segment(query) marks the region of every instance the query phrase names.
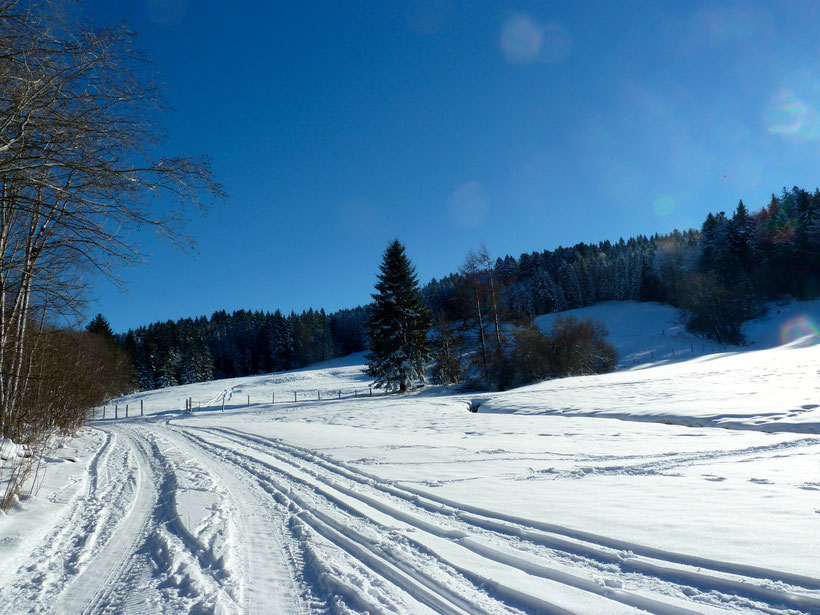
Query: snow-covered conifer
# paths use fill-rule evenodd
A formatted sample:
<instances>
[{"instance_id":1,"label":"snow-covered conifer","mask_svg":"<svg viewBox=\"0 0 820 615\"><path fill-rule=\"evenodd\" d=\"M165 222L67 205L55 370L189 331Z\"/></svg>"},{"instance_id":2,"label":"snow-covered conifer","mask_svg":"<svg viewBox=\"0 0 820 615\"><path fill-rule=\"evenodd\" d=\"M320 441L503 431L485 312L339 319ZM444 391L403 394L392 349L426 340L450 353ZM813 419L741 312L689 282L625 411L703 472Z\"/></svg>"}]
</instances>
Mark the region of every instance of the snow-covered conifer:
<instances>
[{"instance_id":1,"label":"snow-covered conifer","mask_svg":"<svg viewBox=\"0 0 820 615\"><path fill-rule=\"evenodd\" d=\"M371 306L367 329L369 340L368 373L375 378L375 386L385 388L389 391L404 391L414 388L418 381L425 382L425 364L429 359L429 346L427 336L430 327L428 315L421 298L414 268L406 255L404 246L397 240L393 240L386 248L375 288L377 292L372 295L375 303Z\"/></svg>"}]
</instances>

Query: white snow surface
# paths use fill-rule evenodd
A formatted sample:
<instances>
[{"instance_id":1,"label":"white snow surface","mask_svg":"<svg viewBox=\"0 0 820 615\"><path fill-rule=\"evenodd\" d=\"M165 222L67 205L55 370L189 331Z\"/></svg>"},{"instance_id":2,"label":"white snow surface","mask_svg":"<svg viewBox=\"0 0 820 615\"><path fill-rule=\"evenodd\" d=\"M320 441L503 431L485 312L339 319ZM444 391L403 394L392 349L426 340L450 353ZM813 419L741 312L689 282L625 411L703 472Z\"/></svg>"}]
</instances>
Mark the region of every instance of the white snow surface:
<instances>
[{"instance_id":1,"label":"white snow surface","mask_svg":"<svg viewBox=\"0 0 820 615\"><path fill-rule=\"evenodd\" d=\"M117 419L109 405L77 437L51 452L40 488L0 518L0 613L608 613L820 613L820 351L815 324L820 322L820 301L779 305L747 328L749 346L718 349L683 330L670 307L655 304L607 303L572 312L604 321L620 354L620 370L611 374L551 381L507 392L482 394L431 386L407 395L370 394L361 354L292 372L210 382L136 394L117 401ZM191 397L193 413L182 411Z\"/></svg>"}]
</instances>

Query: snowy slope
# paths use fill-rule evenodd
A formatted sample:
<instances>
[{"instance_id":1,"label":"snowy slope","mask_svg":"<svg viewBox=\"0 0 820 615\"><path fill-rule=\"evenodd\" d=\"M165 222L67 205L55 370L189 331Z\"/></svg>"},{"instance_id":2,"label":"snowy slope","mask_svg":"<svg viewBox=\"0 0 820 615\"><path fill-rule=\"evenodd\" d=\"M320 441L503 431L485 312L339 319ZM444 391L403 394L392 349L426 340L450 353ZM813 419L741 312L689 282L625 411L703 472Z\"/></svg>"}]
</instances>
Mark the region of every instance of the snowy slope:
<instances>
[{"instance_id":1,"label":"snowy slope","mask_svg":"<svg viewBox=\"0 0 820 615\"><path fill-rule=\"evenodd\" d=\"M663 342L697 343L674 323L674 314L655 304L610 304L587 309L606 322L622 355L622 370L609 375L553 381L498 394L470 395L435 386L406 396L369 394L358 356L287 373L198 384L131 396L117 402L132 409L130 419L98 419L50 463L43 489L0 521L0 603L6 613L646 613L820 613L820 564L817 547L820 518L820 391L817 384L820 346L810 344L817 305L786 305L750 327L751 346L687 360L663 353ZM790 329L804 334L789 345L763 350L776 329L803 314L805 319ZM653 368L647 365L643 347L657 351ZM181 412L188 397L194 399L194 413ZM477 397L482 402L477 414L467 410ZM147 416L133 416L142 399Z\"/></svg>"},{"instance_id":2,"label":"snowy slope","mask_svg":"<svg viewBox=\"0 0 820 615\"><path fill-rule=\"evenodd\" d=\"M602 302L591 306L538 317L534 320L542 330L548 332L554 320L559 316L589 319L603 323L609 332L607 340L618 349L619 367L625 367L683 360L724 351L772 348L804 338L803 342L816 343L820 334L820 300L808 301L791 301L771 304L763 317L746 323L743 330L747 345L741 348L724 345L687 332L677 309L669 305L652 302L618 301Z\"/></svg>"},{"instance_id":3,"label":"snowy slope","mask_svg":"<svg viewBox=\"0 0 820 615\"><path fill-rule=\"evenodd\" d=\"M593 320L604 324L608 332L607 340L617 348L620 367L641 366L674 360L683 360L720 351L721 347L716 343L688 333L680 320L679 311L670 305L648 302L624 301L607 301L587 307L539 316L535 320L536 324L547 333L558 316Z\"/></svg>"}]
</instances>

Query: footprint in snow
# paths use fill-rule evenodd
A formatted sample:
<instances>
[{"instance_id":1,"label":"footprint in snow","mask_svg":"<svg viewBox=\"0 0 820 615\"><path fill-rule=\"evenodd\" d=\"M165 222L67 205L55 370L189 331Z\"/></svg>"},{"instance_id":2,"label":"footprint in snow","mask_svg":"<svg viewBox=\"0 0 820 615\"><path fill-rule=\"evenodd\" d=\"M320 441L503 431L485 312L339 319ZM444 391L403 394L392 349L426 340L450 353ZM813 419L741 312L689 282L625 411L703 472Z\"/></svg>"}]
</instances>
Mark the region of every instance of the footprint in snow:
<instances>
[{"instance_id":1,"label":"footprint in snow","mask_svg":"<svg viewBox=\"0 0 820 615\"><path fill-rule=\"evenodd\" d=\"M773 484L773 481L763 478L750 478L749 481L758 484Z\"/></svg>"},{"instance_id":2,"label":"footprint in snow","mask_svg":"<svg viewBox=\"0 0 820 615\"><path fill-rule=\"evenodd\" d=\"M705 475L701 475L707 480L713 482L719 482L724 481L727 479L725 477L708 474L703 474Z\"/></svg>"}]
</instances>

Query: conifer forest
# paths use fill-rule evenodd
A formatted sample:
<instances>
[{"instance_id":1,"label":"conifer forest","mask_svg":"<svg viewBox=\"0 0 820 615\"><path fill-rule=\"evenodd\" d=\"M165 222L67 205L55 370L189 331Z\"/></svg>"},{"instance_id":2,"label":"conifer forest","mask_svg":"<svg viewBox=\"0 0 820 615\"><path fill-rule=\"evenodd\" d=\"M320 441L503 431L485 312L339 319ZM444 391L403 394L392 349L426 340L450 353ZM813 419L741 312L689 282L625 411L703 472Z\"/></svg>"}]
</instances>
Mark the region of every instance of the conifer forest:
<instances>
[{"instance_id":1,"label":"conifer forest","mask_svg":"<svg viewBox=\"0 0 820 615\"><path fill-rule=\"evenodd\" d=\"M795 187L772 196L770 202L754 212L740 202L733 211L709 213L701 228L597 243L587 243L513 256L498 257L480 272L493 277L498 287L499 312L509 322L524 323L532 316L592 305L598 301L617 300L659 301L681 308L689 328L721 343L744 343L739 329L744 321L759 315L763 301L785 294L798 298L815 298L820 290L820 192ZM367 305L328 313L321 309L297 313L235 311L152 324L116 336L133 362L140 390L291 369L366 349ZM434 279L422 287L423 302L436 321L458 322L468 318L469 307L459 298L469 278L463 269L439 280Z\"/></svg>"}]
</instances>

